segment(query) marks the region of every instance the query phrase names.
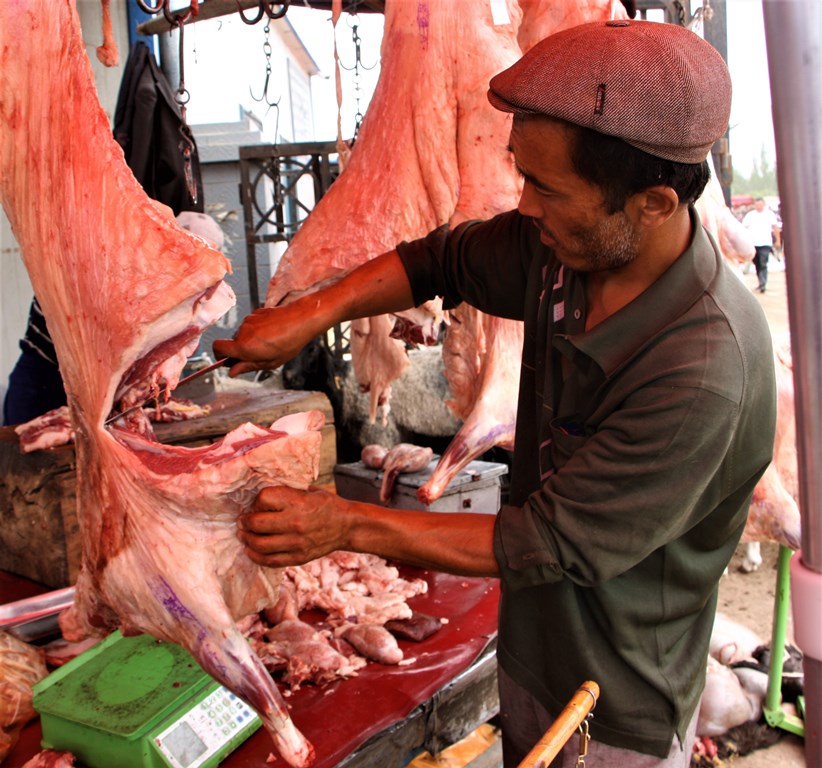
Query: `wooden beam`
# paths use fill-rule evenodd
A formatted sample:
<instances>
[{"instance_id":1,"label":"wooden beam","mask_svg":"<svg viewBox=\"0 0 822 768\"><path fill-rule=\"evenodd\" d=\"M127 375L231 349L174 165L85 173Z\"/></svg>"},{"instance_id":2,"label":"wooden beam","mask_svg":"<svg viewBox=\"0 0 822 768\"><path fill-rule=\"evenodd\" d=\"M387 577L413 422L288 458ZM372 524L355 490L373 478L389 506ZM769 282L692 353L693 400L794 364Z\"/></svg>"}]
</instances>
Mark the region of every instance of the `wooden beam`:
<instances>
[{"instance_id":1,"label":"wooden beam","mask_svg":"<svg viewBox=\"0 0 822 768\"><path fill-rule=\"evenodd\" d=\"M255 15L259 8L259 0L201 0L198 14L190 17L185 24L189 24L216 18L238 12L238 7ZM146 36L164 33L170 30L172 26L161 12L153 18L137 26L137 33ZM385 0L344 0L343 7L345 12L356 10L364 12L373 12L384 13L385 7ZM316 0L312 0L311 7L317 10L331 11L331 0L325 2ZM183 13L188 8L184 6Z\"/></svg>"}]
</instances>

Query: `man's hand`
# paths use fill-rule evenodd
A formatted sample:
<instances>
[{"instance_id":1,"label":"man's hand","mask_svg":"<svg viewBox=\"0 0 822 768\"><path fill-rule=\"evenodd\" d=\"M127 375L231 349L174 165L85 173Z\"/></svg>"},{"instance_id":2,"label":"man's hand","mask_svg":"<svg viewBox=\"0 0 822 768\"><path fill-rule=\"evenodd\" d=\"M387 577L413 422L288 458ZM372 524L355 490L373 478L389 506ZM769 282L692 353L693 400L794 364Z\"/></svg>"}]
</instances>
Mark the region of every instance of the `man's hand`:
<instances>
[{"instance_id":1,"label":"man's hand","mask_svg":"<svg viewBox=\"0 0 822 768\"><path fill-rule=\"evenodd\" d=\"M214 340L213 350L216 358L229 357L243 361L232 366L229 373L233 376L257 370L276 369L295 357L305 345L320 332L308 319L302 301L275 308L263 308L256 310L246 317L232 340L224 339Z\"/></svg>"},{"instance_id":2,"label":"man's hand","mask_svg":"<svg viewBox=\"0 0 822 768\"><path fill-rule=\"evenodd\" d=\"M230 372L231 376L262 369L275 369L294 358L307 343L339 322L410 309L414 306L411 288L397 251L390 251L368 261L339 279L284 305L256 310L246 318L232 340L216 340L213 345L214 354L219 358L230 357L243 361L232 366Z\"/></svg>"},{"instance_id":3,"label":"man's hand","mask_svg":"<svg viewBox=\"0 0 822 768\"><path fill-rule=\"evenodd\" d=\"M252 511L238 519L239 537L253 562L272 567L299 565L337 550L372 553L381 557L410 565L458 574L494 576L500 575L493 551L494 514L444 513L413 510L389 509L378 505L346 499L317 488L302 491L283 486L272 486L261 489Z\"/></svg>"},{"instance_id":4,"label":"man's hand","mask_svg":"<svg viewBox=\"0 0 822 768\"><path fill-rule=\"evenodd\" d=\"M343 511L347 502L334 494L315 488L305 491L296 490L285 486L269 486L261 490L251 512L238 519L239 537L246 547L246 552L253 561L265 566L278 567L301 564L347 546L346 516Z\"/></svg>"}]
</instances>

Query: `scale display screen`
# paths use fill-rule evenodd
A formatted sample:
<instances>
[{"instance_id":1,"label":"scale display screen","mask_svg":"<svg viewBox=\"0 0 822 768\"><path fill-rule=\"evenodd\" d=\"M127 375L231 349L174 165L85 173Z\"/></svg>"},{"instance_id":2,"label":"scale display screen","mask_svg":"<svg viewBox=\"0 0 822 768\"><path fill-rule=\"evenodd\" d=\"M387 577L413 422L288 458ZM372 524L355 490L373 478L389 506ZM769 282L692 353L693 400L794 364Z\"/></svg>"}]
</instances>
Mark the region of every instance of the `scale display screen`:
<instances>
[{"instance_id":1,"label":"scale display screen","mask_svg":"<svg viewBox=\"0 0 822 768\"><path fill-rule=\"evenodd\" d=\"M198 702L187 711L179 714L172 724L155 732L154 745L162 754L172 768L202 768L210 759L223 754L226 745L250 726L256 728L259 724L259 718L244 702L226 689L222 686Z\"/></svg>"},{"instance_id":2,"label":"scale display screen","mask_svg":"<svg viewBox=\"0 0 822 768\"><path fill-rule=\"evenodd\" d=\"M188 722L183 721L173 727L162 739L162 748L183 768L193 768L195 761L207 751L207 746L197 735Z\"/></svg>"}]
</instances>

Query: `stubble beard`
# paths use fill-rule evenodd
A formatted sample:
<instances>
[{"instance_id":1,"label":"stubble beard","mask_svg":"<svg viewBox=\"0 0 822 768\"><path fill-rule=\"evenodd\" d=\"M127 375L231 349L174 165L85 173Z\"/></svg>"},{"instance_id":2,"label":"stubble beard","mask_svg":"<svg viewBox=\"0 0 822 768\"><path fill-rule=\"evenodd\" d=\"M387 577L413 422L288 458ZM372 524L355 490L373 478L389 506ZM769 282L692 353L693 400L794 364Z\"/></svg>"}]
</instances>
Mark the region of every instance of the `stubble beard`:
<instances>
[{"instance_id":1,"label":"stubble beard","mask_svg":"<svg viewBox=\"0 0 822 768\"><path fill-rule=\"evenodd\" d=\"M613 270L626 266L637 258L639 251L639 233L624 213L621 211L600 221L595 225L575 233L576 246L574 252L586 266L578 271L595 272Z\"/></svg>"}]
</instances>

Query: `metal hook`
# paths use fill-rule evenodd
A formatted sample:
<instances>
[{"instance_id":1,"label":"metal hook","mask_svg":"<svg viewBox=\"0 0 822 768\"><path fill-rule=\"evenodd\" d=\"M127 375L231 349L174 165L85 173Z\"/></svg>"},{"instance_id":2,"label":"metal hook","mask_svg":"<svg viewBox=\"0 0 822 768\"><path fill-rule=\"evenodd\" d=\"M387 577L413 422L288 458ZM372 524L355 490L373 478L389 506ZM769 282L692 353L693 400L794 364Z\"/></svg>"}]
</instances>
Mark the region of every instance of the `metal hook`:
<instances>
[{"instance_id":1,"label":"metal hook","mask_svg":"<svg viewBox=\"0 0 822 768\"><path fill-rule=\"evenodd\" d=\"M283 18L287 13L291 0L285 0L279 3L272 0L259 0L257 14L252 18L247 18L238 0L235 0L241 20L246 24L253 25L257 23L262 19L264 14L271 20ZM280 6L279 10L275 10L275 6Z\"/></svg>"},{"instance_id":2,"label":"metal hook","mask_svg":"<svg viewBox=\"0 0 822 768\"><path fill-rule=\"evenodd\" d=\"M265 75L265 79L261 97L256 97L249 85L249 91L252 99L259 102L264 102L270 107L276 107L279 105L280 97L274 102L269 99L268 92L269 85L272 68L271 63L272 48L269 41L270 25L267 21L264 31L265 36L263 50L266 61Z\"/></svg>"},{"instance_id":3,"label":"metal hook","mask_svg":"<svg viewBox=\"0 0 822 768\"><path fill-rule=\"evenodd\" d=\"M146 13L152 15L158 13L162 10L164 16L171 26L176 26L180 18L184 24L197 12L195 11L197 0L192 1L187 11L172 13L170 9L170 0L157 0L156 5L153 5L146 0L136 0L138 7Z\"/></svg>"},{"instance_id":4,"label":"metal hook","mask_svg":"<svg viewBox=\"0 0 822 768\"><path fill-rule=\"evenodd\" d=\"M156 7L154 7L146 0L136 0L138 7L146 13L149 14L155 14L159 12L166 4L168 0L158 0Z\"/></svg>"},{"instance_id":5,"label":"metal hook","mask_svg":"<svg viewBox=\"0 0 822 768\"><path fill-rule=\"evenodd\" d=\"M278 107L281 96L277 98L277 100L273 102L269 100L268 91L271 71L270 64L266 69L266 74L262 94L259 98L254 95L250 85L249 90L252 100L259 102L265 102L270 107Z\"/></svg>"},{"instance_id":6,"label":"metal hook","mask_svg":"<svg viewBox=\"0 0 822 768\"><path fill-rule=\"evenodd\" d=\"M179 26L180 28L190 19L193 14L193 6L189 6L188 10L184 12L179 12L171 13L168 4L169 0L167 0L163 6L163 14L169 24Z\"/></svg>"},{"instance_id":7,"label":"metal hook","mask_svg":"<svg viewBox=\"0 0 822 768\"><path fill-rule=\"evenodd\" d=\"M362 63L361 50L361 39L358 33L358 24L350 24L352 31L352 37L355 47L355 61L352 67L346 67L340 60L340 67L348 71L355 71L361 68L365 70L371 70L375 68L378 62L370 66L366 66Z\"/></svg>"}]
</instances>

